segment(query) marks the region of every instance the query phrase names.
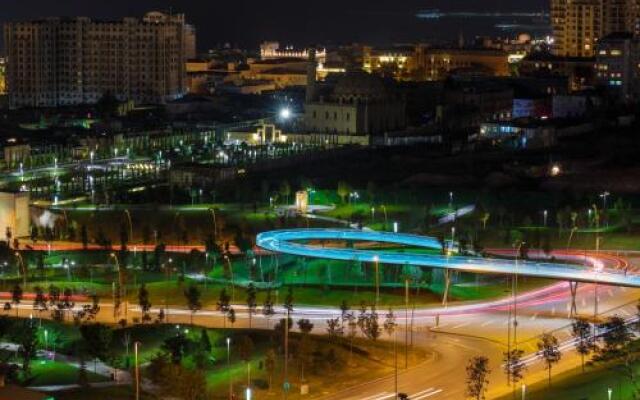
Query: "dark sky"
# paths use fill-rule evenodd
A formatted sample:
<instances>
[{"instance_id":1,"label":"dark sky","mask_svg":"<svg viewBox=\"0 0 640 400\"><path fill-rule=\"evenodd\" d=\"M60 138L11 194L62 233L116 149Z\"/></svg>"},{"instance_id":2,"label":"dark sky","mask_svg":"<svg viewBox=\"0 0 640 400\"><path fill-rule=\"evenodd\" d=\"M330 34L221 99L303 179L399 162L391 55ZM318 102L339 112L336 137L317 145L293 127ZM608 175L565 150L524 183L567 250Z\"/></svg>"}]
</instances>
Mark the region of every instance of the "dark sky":
<instances>
[{"instance_id":1,"label":"dark sky","mask_svg":"<svg viewBox=\"0 0 640 400\"><path fill-rule=\"evenodd\" d=\"M442 10L482 10L486 11L503 10L541 10L549 0L324 0L320 1L302 0L74 0L3 0L1 18L5 20L26 19L58 15L72 16L81 15L99 18L119 18L123 16L138 16L149 10L166 10L172 8L174 12L183 12L198 29L198 47L203 50L224 42L236 43L246 47L256 47L261 41L274 39L293 44L365 42L381 44L431 38L455 38L461 30L468 37L478 33L485 34L491 32L492 23L505 21L464 21L446 20L435 23L420 21L414 16L419 9L438 8Z\"/></svg>"}]
</instances>

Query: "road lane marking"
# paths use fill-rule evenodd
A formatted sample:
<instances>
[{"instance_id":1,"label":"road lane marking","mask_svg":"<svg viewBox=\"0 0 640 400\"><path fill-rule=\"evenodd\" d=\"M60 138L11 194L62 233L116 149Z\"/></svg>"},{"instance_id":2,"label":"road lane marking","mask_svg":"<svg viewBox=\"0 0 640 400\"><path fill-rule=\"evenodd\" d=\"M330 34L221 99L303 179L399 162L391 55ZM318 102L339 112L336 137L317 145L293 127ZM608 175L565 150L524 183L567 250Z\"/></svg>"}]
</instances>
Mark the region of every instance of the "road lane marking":
<instances>
[{"instance_id":1,"label":"road lane marking","mask_svg":"<svg viewBox=\"0 0 640 400\"><path fill-rule=\"evenodd\" d=\"M388 395L390 394L387 392L381 392L381 393L363 398L359 399L362 400L380 400L385 399L392 396L395 396L395 394Z\"/></svg>"},{"instance_id":2,"label":"road lane marking","mask_svg":"<svg viewBox=\"0 0 640 400\"><path fill-rule=\"evenodd\" d=\"M470 324L469 320L468 322L465 322L455 326L450 329L458 329L466 326Z\"/></svg>"},{"instance_id":3,"label":"road lane marking","mask_svg":"<svg viewBox=\"0 0 640 400\"><path fill-rule=\"evenodd\" d=\"M493 323L493 320L489 320L481 324L481 327L485 327Z\"/></svg>"},{"instance_id":4,"label":"road lane marking","mask_svg":"<svg viewBox=\"0 0 640 400\"><path fill-rule=\"evenodd\" d=\"M438 394L444 391L442 390L444 389L439 389L437 390L426 394L421 396L415 397L409 397L413 400L421 400Z\"/></svg>"},{"instance_id":5,"label":"road lane marking","mask_svg":"<svg viewBox=\"0 0 640 400\"><path fill-rule=\"evenodd\" d=\"M414 395L409 396L410 399L412 399L417 396L419 396L428 392L435 390L436 389L432 387L430 388L429 388L413 394Z\"/></svg>"}]
</instances>

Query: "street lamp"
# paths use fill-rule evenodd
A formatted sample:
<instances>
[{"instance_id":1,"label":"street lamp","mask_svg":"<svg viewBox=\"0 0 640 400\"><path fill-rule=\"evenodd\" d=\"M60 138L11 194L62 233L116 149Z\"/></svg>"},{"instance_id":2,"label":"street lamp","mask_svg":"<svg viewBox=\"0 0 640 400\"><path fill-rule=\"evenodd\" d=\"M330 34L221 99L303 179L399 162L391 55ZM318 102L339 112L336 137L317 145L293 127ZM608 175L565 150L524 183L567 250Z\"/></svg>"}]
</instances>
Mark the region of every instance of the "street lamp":
<instances>
[{"instance_id":1,"label":"street lamp","mask_svg":"<svg viewBox=\"0 0 640 400\"><path fill-rule=\"evenodd\" d=\"M230 367L230 348L231 338L227 337L226 339L227 349L227 372L229 380L229 400L232 400L233 396L232 391L231 372Z\"/></svg>"},{"instance_id":2,"label":"street lamp","mask_svg":"<svg viewBox=\"0 0 640 400\"><path fill-rule=\"evenodd\" d=\"M292 114L291 110L287 107L283 108L279 111L279 116L281 120L286 121L290 119L292 115Z\"/></svg>"},{"instance_id":3,"label":"street lamp","mask_svg":"<svg viewBox=\"0 0 640 400\"><path fill-rule=\"evenodd\" d=\"M526 392L526 385L524 384L522 384L521 391L521 400L525 400Z\"/></svg>"},{"instance_id":4,"label":"street lamp","mask_svg":"<svg viewBox=\"0 0 640 400\"><path fill-rule=\"evenodd\" d=\"M398 222L394 222L393 225L393 231L394 233L398 233L399 229L399 224Z\"/></svg>"},{"instance_id":5,"label":"street lamp","mask_svg":"<svg viewBox=\"0 0 640 400\"><path fill-rule=\"evenodd\" d=\"M135 373L136 395L136 400L139 400L140 396L140 378L138 356L138 350L140 344L142 344L138 341L134 342L134 355Z\"/></svg>"},{"instance_id":6,"label":"street lamp","mask_svg":"<svg viewBox=\"0 0 640 400\"><path fill-rule=\"evenodd\" d=\"M374 254L373 258L375 270L375 276L376 296L375 300L376 308L377 308L379 301L380 293L379 268L379 256Z\"/></svg>"},{"instance_id":7,"label":"street lamp","mask_svg":"<svg viewBox=\"0 0 640 400\"><path fill-rule=\"evenodd\" d=\"M544 226L546 229L547 225L548 215L548 210L544 210L543 213Z\"/></svg>"}]
</instances>

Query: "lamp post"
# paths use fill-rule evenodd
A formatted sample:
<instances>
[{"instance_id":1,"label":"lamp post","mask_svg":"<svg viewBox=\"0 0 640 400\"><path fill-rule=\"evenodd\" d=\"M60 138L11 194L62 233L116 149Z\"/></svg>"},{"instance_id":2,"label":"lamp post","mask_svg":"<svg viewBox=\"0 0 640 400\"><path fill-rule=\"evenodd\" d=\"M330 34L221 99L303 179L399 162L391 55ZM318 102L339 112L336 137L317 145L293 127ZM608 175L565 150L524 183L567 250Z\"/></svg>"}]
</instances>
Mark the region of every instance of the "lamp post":
<instances>
[{"instance_id":1,"label":"lamp post","mask_svg":"<svg viewBox=\"0 0 640 400\"><path fill-rule=\"evenodd\" d=\"M227 371L229 383L229 400L232 400L233 395L232 392L231 369L230 371L230 348L231 338L227 337L226 341L227 347Z\"/></svg>"},{"instance_id":2,"label":"lamp post","mask_svg":"<svg viewBox=\"0 0 640 400\"><path fill-rule=\"evenodd\" d=\"M612 388L608 388L607 391L608 396L608 400L612 400L612 396L613 390Z\"/></svg>"},{"instance_id":3,"label":"lamp post","mask_svg":"<svg viewBox=\"0 0 640 400\"><path fill-rule=\"evenodd\" d=\"M525 400L526 392L526 385L524 384L522 384L521 391L521 400Z\"/></svg>"},{"instance_id":4,"label":"lamp post","mask_svg":"<svg viewBox=\"0 0 640 400\"><path fill-rule=\"evenodd\" d=\"M214 234L214 242L217 241L217 225L215 209L213 207L208 210L211 212L213 222ZM271 201L271 198L270 199Z\"/></svg>"},{"instance_id":5,"label":"lamp post","mask_svg":"<svg viewBox=\"0 0 640 400\"><path fill-rule=\"evenodd\" d=\"M138 350L140 344L142 344L138 341L134 342L134 355L135 373L136 395L136 400L139 400L140 396L140 378L138 356Z\"/></svg>"},{"instance_id":6,"label":"lamp post","mask_svg":"<svg viewBox=\"0 0 640 400\"><path fill-rule=\"evenodd\" d=\"M545 229L547 227L548 215L548 210L544 210L543 213L543 219Z\"/></svg>"},{"instance_id":7,"label":"lamp post","mask_svg":"<svg viewBox=\"0 0 640 400\"><path fill-rule=\"evenodd\" d=\"M131 215L128 209L125 209L124 212L127 217L128 222L129 226L129 240L130 242L133 241L133 231L132 220Z\"/></svg>"},{"instance_id":8,"label":"lamp post","mask_svg":"<svg viewBox=\"0 0 640 400\"><path fill-rule=\"evenodd\" d=\"M601 194L600 195L600 196L603 200L603 213L607 213L607 200L610 195L610 192L606 191ZM609 224L607 217L607 228Z\"/></svg>"},{"instance_id":9,"label":"lamp post","mask_svg":"<svg viewBox=\"0 0 640 400\"><path fill-rule=\"evenodd\" d=\"M24 262L21 253L17 251L16 250L15 255L19 261L19 265L23 280L23 287L26 291L27 277L27 273Z\"/></svg>"},{"instance_id":10,"label":"lamp post","mask_svg":"<svg viewBox=\"0 0 640 400\"><path fill-rule=\"evenodd\" d=\"M376 294L375 301L376 309L378 306L380 294L380 293L379 266L379 256L374 254L373 258L375 271L375 280Z\"/></svg>"}]
</instances>

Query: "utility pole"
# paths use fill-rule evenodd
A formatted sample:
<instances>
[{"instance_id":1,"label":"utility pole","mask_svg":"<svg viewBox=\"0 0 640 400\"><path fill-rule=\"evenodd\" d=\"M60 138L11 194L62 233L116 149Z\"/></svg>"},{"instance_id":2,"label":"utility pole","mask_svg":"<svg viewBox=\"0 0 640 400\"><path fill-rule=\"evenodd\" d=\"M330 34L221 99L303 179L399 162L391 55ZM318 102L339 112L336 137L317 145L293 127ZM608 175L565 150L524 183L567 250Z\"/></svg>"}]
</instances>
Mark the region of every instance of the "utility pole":
<instances>
[{"instance_id":1,"label":"utility pole","mask_svg":"<svg viewBox=\"0 0 640 400\"><path fill-rule=\"evenodd\" d=\"M405 280L405 369L409 368L408 367L408 344L409 346L408 336L409 332L408 331L408 318L409 296L409 280L407 277Z\"/></svg>"},{"instance_id":2,"label":"utility pole","mask_svg":"<svg viewBox=\"0 0 640 400\"><path fill-rule=\"evenodd\" d=\"M289 388L288 375L288 342L289 322L289 318L290 312L288 306L285 319L285 326L284 324L285 329L284 336L285 356L284 363L284 385L283 383L284 399L286 400L287 398Z\"/></svg>"}]
</instances>

